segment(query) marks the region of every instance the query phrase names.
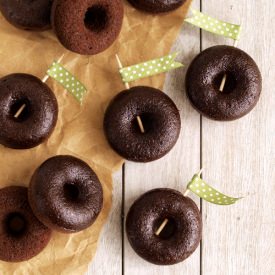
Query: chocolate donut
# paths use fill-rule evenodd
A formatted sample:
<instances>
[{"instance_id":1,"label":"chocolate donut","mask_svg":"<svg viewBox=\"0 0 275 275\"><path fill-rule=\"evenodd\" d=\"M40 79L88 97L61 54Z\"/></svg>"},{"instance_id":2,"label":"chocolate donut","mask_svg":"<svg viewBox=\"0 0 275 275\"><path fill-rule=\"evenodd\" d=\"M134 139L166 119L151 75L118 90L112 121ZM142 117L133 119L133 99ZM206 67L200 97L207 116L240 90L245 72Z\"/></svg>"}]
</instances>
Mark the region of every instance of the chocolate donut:
<instances>
[{"instance_id":1,"label":"chocolate donut","mask_svg":"<svg viewBox=\"0 0 275 275\"><path fill-rule=\"evenodd\" d=\"M97 176L91 168L86 163L81 160L71 156L57 156L47 160L37 169L32 177L29 189L29 200L33 211L40 221L50 228L61 232L68 233L77 232L85 229L92 225L101 211L103 202L103 192L101 184Z\"/></svg>"},{"instance_id":2,"label":"chocolate donut","mask_svg":"<svg viewBox=\"0 0 275 275\"><path fill-rule=\"evenodd\" d=\"M55 0L52 9L52 25L61 44L69 50L84 55L95 55L105 50L111 46L119 34L122 26L123 16L123 5L121 0L81 0L77 1L73 0Z\"/></svg>"},{"instance_id":3,"label":"chocolate donut","mask_svg":"<svg viewBox=\"0 0 275 275\"><path fill-rule=\"evenodd\" d=\"M14 186L0 189L0 260L10 262L19 262L28 260L40 253L46 246L50 240L51 236L51 230L44 226L34 215L28 203L27 188L23 187Z\"/></svg>"},{"instance_id":4,"label":"chocolate donut","mask_svg":"<svg viewBox=\"0 0 275 275\"><path fill-rule=\"evenodd\" d=\"M27 149L37 146L46 140L50 136L54 129L57 121L58 113L58 105L55 96L48 86L35 76L24 74L11 74L0 79L0 144L10 148L19 149ZM24 103L26 106L21 114L16 118L14 116Z\"/></svg>"},{"instance_id":5,"label":"chocolate donut","mask_svg":"<svg viewBox=\"0 0 275 275\"><path fill-rule=\"evenodd\" d=\"M123 157L129 160L139 162L149 162L161 158L170 151L175 144L179 136L181 125L180 115L176 106L168 96L159 90L150 87L138 86L119 93L112 101L106 111L104 121L104 128L107 139L113 149ZM144 127L145 133L141 133L137 121L137 115L141 118Z\"/></svg>"},{"instance_id":6,"label":"chocolate donut","mask_svg":"<svg viewBox=\"0 0 275 275\"><path fill-rule=\"evenodd\" d=\"M21 29L28 30L41 31L46 30L50 28L50 20L52 1L54 0L35 0L37 1L29 0L20 1L16 0L0 0L0 10L7 21L16 27Z\"/></svg>"},{"instance_id":7,"label":"chocolate donut","mask_svg":"<svg viewBox=\"0 0 275 275\"><path fill-rule=\"evenodd\" d=\"M187 0L128 0L134 7L140 10L151 13L160 13L169 12L174 10L178 8L183 5L186 1Z\"/></svg>"},{"instance_id":8,"label":"chocolate donut","mask_svg":"<svg viewBox=\"0 0 275 275\"><path fill-rule=\"evenodd\" d=\"M178 263L184 260L194 252L200 243L202 231L202 224L200 212L193 200L184 196L176 190L163 188L154 189L144 194L137 199L131 207L127 216L126 225L126 230L129 242L136 253L144 259L152 263L159 265L170 265ZM155 233L165 219L168 219L168 223L157 237Z\"/></svg>"},{"instance_id":9,"label":"chocolate donut","mask_svg":"<svg viewBox=\"0 0 275 275\"><path fill-rule=\"evenodd\" d=\"M228 121L237 119L245 115L251 111L257 103L261 93L262 85L262 81L261 74L256 64L252 58L242 50L229 46L215 46L205 50L194 59L188 69L186 77L186 88L187 94L193 106L203 115L211 119L223 121ZM227 76L223 92L219 91L220 85L225 74Z\"/></svg>"}]
</instances>

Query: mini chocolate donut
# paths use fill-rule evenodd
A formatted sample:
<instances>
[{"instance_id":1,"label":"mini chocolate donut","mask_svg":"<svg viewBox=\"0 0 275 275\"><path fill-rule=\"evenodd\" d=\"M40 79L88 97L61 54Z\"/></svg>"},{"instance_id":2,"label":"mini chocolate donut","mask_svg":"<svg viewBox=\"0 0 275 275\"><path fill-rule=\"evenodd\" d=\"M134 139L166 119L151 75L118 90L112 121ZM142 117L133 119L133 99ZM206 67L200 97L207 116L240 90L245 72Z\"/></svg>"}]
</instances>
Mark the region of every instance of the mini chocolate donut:
<instances>
[{"instance_id":1,"label":"mini chocolate donut","mask_svg":"<svg viewBox=\"0 0 275 275\"><path fill-rule=\"evenodd\" d=\"M179 111L173 101L165 94L159 90L149 87L141 86L137 86L119 93L112 101L106 111L104 121L104 128L107 139L113 149L123 157L129 160L139 162L149 162L161 158L170 151L178 139L181 127L181 123ZM141 133L140 129L137 122L137 115L141 118L144 127L145 133Z\"/></svg>"},{"instance_id":2,"label":"mini chocolate donut","mask_svg":"<svg viewBox=\"0 0 275 275\"><path fill-rule=\"evenodd\" d=\"M69 50L84 55L95 55L105 50L113 44L120 32L122 26L123 16L124 14L122 0L81 0L77 1L73 0L55 0L52 9L52 25L61 44Z\"/></svg>"},{"instance_id":3,"label":"mini chocolate donut","mask_svg":"<svg viewBox=\"0 0 275 275\"><path fill-rule=\"evenodd\" d=\"M7 21L16 27L22 29L26 30L41 31L45 30L50 29L50 20L52 1L54 0L35 0L37 1L29 0L20 1L16 0L0 0L0 10Z\"/></svg>"},{"instance_id":4,"label":"mini chocolate donut","mask_svg":"<svg viewBox=\"0 0 275 275\"><path fill-rule=\"evenodd\" d=\"M134 7L140 10L151 13L160 13L169 12L174 10L178 8L183 5L186 1L187 0L128 0Z\"/></svg>"},{"instance_id":5,"label":"mini chocolate donut","mask_svg":"<svg viewBox=\"0 0 275 275\"><path fill-rule=\"evenodd\" d=\"M29 200L33 211L40 221L50 228L61 232L68 233L77 232L85 229L92 225L101 211L103 203L103 192L101 184L97 176L91 168L86 163L81 160L71 156L57 156L47 160L37 169L32 177L29 189Z\"/></svg>"},{"instance_id":6,"label":"mini chocolate donut","mask_svg":"<svg viewBox=\"0 0 275 275\"><path fill-rule=\"evenodd\" d=\"M200 243L202 231L202 224L200 212L194 201L187 197L185 197L179 192L173 189L159 188L145 193L136 200L131 207L128 213L126 223L126 230L129 242L136 253L144 259L152 263L160 265L170 265L178 263L184 260L194 252ZM155 233L165 219L169 219L167 224L158 236Z\"/></svg>"},{"instance_id":7,"label":"mini chocolate donut","mask_svg":"<svg viewBox=\"0 0 275 275\"><path fill-rule=\"evenodd\" d=\"M10 148L19 149L27 149L37 146L46 140L50 136L56 125L58 114L58 105L55 96L48 86L35 76L24 74L11 74L0 79L0 144ZM21 114L16 118L15 115L20 108L25 104L25 107Z\"/></svg>"},{"instance_id":8,"label":"mini chocolate donut","mask_svg":"<svg viewBox=\"0 0 275 275\"><path fill-rule=\"evenodd\" d=\"M252 58L242 50L229 46L215 46L205 50L194 59L188 69L186 77L186 88L187 94L193 106L203 115L211 119L223 121L228 121L237 119L249 113L255 106L260 96L262 87L262 81L261 74L256 64ZM219 91L220 85L225 74L227 76L223 92Z\"/></svg>"},{"instance_id":9,"label":"mini chocolate donut","mask_svg":"<svg viewBox=\"0 0 275 275\"><path fill-rule=\"evenodd\" d=\"M47 245L51 237L51 230L44 226L34 215L28 203L27 188L15 186L13 186L0 189L0 260L10 262L19 262L28 260L40 253Z\"/></svg>"}]
</instances>

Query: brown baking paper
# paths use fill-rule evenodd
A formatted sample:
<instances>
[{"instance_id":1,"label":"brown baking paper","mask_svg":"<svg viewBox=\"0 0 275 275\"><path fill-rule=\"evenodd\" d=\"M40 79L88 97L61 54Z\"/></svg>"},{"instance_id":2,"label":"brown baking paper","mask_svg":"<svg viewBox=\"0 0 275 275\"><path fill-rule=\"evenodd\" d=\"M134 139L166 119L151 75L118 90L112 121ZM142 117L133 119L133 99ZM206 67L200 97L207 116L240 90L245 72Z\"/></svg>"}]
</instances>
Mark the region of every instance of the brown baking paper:
<instances>
[{"instance_id":1,"label":"brown baking paper","mask_svg":"<svg viewBox=\"0 0 275 275\"><path fill-rule=\"evenodd\" d=\"M187 1L185 5L176 11L165 15L153 15L140 12L133 8L125 1L125 15L122 32L114 45L104 52L95 56L81 56L65 50L60 44L52 31L48 31L40 33L23 31L17 29L12 26L0 15L0 77L17 72L29 73L42 78L54 59L58 59L64 52L65 54L62 64L78 78L87 87L88 91L84 99L82 106L54 80L50 79L47 83L55 93L59 106L59 116L57 125L54 132L47 142L33 149L27 150L14 150L6 148L0 145L0 187L15 185L21 185L28 186L32 174L37 167L49 157L60 154L69 154L77 156L87 162L92 167L99 177L104 189L104 206L100 215L92 227L80 233L68 235L54 232L52 240L43 252L29 261L15 264L0 261L0 274L27 275L49 274L53 275L66 274L84 274L96 251L97 242L102 228L110 210L112 198L112 173L121 167L123 159L111 150L104 136L103 129L104 110L112 98L124 88L118 70L114 54L118 53L124 66L130 65L165 55L169 53L171 46L177 35L191 1ZM147 85L159 88L163 87L164 75L160 75L138 81L132 85Z\"/></svg>"}]
</instances>

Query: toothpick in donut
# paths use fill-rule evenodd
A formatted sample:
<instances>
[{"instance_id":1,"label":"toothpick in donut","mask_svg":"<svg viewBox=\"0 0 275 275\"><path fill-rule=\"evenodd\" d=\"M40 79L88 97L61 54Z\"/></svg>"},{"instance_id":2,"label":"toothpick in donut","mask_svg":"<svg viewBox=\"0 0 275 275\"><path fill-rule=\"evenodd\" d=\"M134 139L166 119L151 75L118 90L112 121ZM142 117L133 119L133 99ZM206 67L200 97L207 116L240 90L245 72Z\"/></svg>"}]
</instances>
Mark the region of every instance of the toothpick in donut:
<instances>
[{"instance_id":1,"label":"toothpick in donut","mask_svg":"<svg viewBox=\"0 0 275 275\"><path fill-rule=\"evenodd\" d=\"M212 187L210 186L204 181L200 177L203 170L203 168L202 168L199 173L195 174L190 182L188 183L187 188L183 196L187 196L189 193L191 191L202 199L214 204L221 205L229 205L233 204L242 198L235 198L227 196L216 190ZM155 233L158 237L167 224L169 220L165 218L163 222L160 226Z\"/></svg>"},{"instance_id":2,"label":"toothpick in donut","mask_svg":"<svg viewBox=\"0 0 275 275\"><path fill-rule=\"evenodd\" d=\"M200 28L212 33L233 39L235 40L234 45L234 47L237 47L238 42L240 38L241 26L242 25L237 25L218 20L214 18L200 12L194 9L192 9L192 13L194 14L194 17L185 19L185 22L187 22ZM219 89L220 92L223 92L227 78L227 74L224 74Z\"/></svg>"},{"instance_id":3,"label":"toothpick in donut","mask_svg":"<svg viewBox=\"0 0 275 275\"><path fill-rule=\"evenodd\" d=\"M22 113L26 107L26 104L24 104L18 109L19 110L15 113L14 118L19 118L19 117ZM46 83L47 79L48 81L49 75L47 74L43 77L42 82L45 83ZM58 60L57 62L60 63L62 60L64 56L64 53Z\"/></svg>"},{"instance_id":4,"label":"toothpick in donut","mask_svg":"<svg viewBox=\"0 0 275 275\"><path fill-rule=\"evenodd\" d=\"M140 116L138 116L136 117L141 133L145 133L145 130L141 119ZM119 69L123 69L123 66L118 55L116 53L116 59L119 66ZM130 89L130 86L128 82L124 82L124 86L125 84L126 89Z\"/></svg>"}]
</instances>

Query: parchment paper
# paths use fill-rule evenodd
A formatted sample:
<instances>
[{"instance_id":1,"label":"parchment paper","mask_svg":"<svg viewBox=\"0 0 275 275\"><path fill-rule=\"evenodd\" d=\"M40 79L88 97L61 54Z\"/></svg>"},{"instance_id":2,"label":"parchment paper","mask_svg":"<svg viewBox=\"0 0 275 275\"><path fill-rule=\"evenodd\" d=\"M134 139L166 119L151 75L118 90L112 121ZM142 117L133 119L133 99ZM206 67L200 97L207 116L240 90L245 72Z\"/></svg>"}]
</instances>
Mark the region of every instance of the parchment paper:
<instances>
[{"instance_id":1,"label":"parchment paper","mask_svg":"<svg viewBox=\"0 0 275 275\"><path fill-rule=\"evenodd\" d=\"M88 90L82 106L54 80L50 79L47 83L54 91L59 105L59 117L55 131L47 142L33 149L20 151L6 148L0 145L0 187L15 185L21 185L28 186L31 175L38 166L49 157L59 154L70 154L78 157L89 163L99 177L104 189L104 208L94 225L90 228L80 233L68 235L54 232L52 240L43 252L34 258L27 262L13 264L0 261L0 274L27 275L49 274L53 275L67 274L84 274L95 253L101 229L108 215L111 206L112 196L112 173L121 167L123 159L111 150L104 136L102 123L105 109L112 98L124 88L118 70L114 55L118 53L124 66L130 65L168 54L171 46L177 35L191 1L189 0L183 7L174 12L168 14L155 16L143 13L133 8L125 1L125 15L122 32L114 45L106 51L96 56L81 56L65 50L59 43L53 32L49 31L41 33L21 31L8 24L0 14L0 77L13 73L22 72L32 74L42 78L53 60L59 58L64 52L65 54L62 64L85 84ZM158 88L162 88L165 75L160 75L138 81L131 85L148 85Z\"/></svg>"}]
</instances>

